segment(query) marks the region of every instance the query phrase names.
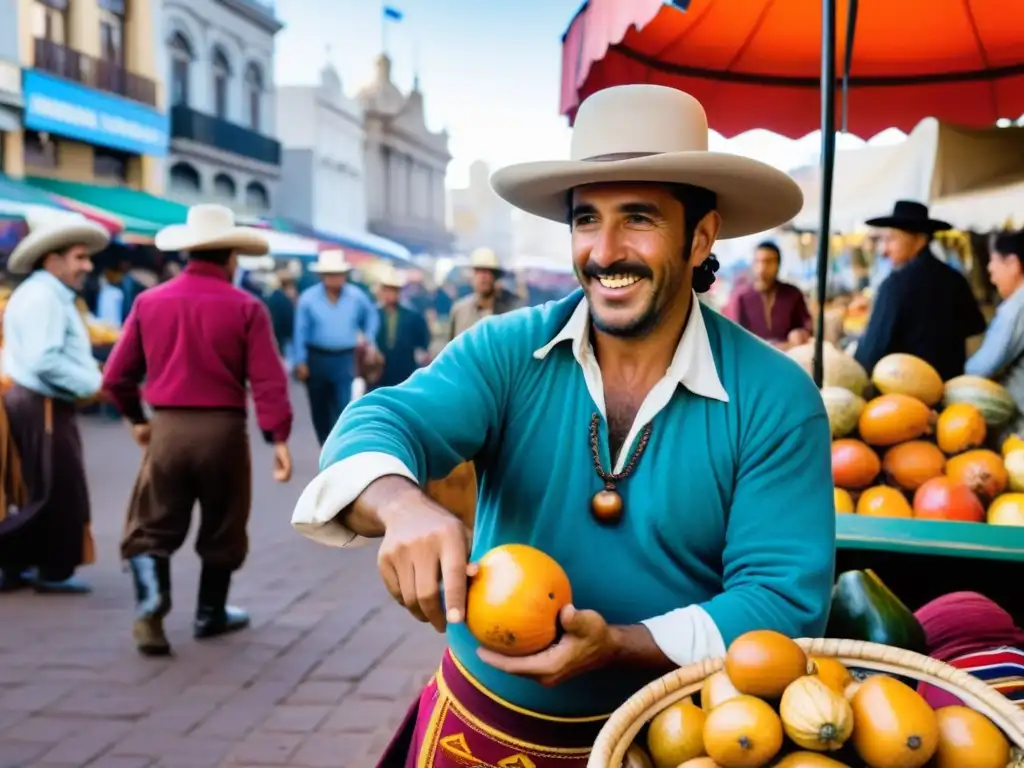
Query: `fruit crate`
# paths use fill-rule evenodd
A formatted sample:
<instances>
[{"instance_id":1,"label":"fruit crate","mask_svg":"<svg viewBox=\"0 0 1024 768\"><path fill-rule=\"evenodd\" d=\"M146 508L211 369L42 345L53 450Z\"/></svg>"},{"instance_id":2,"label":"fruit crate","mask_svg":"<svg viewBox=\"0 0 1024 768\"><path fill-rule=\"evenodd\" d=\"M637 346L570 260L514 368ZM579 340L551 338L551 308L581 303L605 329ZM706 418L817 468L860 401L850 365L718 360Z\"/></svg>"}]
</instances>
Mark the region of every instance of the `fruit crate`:
<instances>
[{"instance_id":1,"label":"fruit crate","mask_svg":"<svg viewBox=\"0 0 1024 768\"><path fill-rule=\"evenodd\" d=\"M838 515L836 519L837 529L837 548L841 550L860 550L881 551L910 554L1024 562L1024 527L964 522L956 522L899 518L868 517L855 515Z\"/></svg>"},{"instance_id":2,"label":"fruit crate","mask_svg":"<svg viewBox=\"0 0 1024 768\"><path fill-rule=\"evenodd\" d=\"M1009 700L969 674L932 658L889 646L860 641L828 639L802 639L796 641L809 656L834 658L852 671L884 674L925 682L953 693L967 706L984 715L1002 730L1008 740L1017 748L1024 749L1024 713ZM650 683L632 696L614 712L599 733L586 768L619 768L636 737L648 722L663 710L686 697L699 694L706 678L724 669L724 659L718 658L680 668Z\"/></svg>"}]
</instances>

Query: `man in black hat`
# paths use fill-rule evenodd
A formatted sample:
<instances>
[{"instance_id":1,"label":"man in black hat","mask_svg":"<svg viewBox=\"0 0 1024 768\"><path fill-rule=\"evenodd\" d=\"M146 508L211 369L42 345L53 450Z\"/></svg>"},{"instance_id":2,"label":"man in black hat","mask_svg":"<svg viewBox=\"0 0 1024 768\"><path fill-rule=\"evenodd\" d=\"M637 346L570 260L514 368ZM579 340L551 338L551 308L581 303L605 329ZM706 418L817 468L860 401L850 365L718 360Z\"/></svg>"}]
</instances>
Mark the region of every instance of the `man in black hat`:
<instances>
[{"instance_id":1,"label":"man in black hat","mask_svg":"<svg viewBox=\"0 0 1024 768\"><path fill-rule=\"evenodd\" d=\"M892 262L893 271L878 287L868 326L856 350L855 358L869 373L880 359L890 353L908 353L928 361L946 381L963 373L966 359L966 340L985 331L986 323L968 283L960 273L935 257L929 247L935 233L953 228L951 224L930 218L927 207L919 202L897 201L891 215L866 221L869 226L883 228L883 254Z\"/></svg>"}]
</instances>

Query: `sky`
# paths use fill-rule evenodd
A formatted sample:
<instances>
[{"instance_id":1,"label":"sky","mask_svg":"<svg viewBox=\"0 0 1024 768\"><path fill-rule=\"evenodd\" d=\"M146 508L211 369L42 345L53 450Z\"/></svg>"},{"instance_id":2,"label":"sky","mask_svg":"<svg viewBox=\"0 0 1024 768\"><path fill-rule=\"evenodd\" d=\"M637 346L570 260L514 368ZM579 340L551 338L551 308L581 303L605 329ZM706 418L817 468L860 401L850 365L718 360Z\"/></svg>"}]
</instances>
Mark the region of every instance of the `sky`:
<instances>
[{"instance_id":1,"label":"sky","mask_svg":"<svg viewBox=\"0 0 1024 768\"><path fill-rule=\"evenodd\" d=\"M391 4L405 15L401 22L386 24L386 47L393 61L393 80L405 92L418 72L429 127L449 130L452 158L447 181L450 188L466 186L468 164L480 158L494 169L514 162L567 158L571 131L566 120L558 114L562 35L582 0L397 0ZM276 0L277 15L286 26L277 36L276 73L278 85L313 84L328 59L337 69L347 92L353 93L371 78L374 58L382 48L383 6L372 0ZM755 157L785 170L817 161L820 138L816 132L796 142L764 131L753 131L728 141L712 133L711 148ZM864 143L855 137L839 136L839 149L859 147ZM890 143L903 137L897 130L877 136L871 143Z\"/></svg>"}]
</instances>

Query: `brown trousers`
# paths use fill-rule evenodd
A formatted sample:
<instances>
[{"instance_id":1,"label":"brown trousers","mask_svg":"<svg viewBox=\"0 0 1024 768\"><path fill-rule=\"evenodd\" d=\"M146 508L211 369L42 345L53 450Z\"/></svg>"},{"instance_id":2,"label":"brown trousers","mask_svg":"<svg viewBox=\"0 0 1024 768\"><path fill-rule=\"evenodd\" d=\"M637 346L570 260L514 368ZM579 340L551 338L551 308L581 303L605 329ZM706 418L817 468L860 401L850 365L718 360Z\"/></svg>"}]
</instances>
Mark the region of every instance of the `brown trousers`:
<instances>
[{"instance_id":1,"label":"brown trousers","mask_svg":"<svg viewBox=\"0 0 1024 768\"><path fill-rule=\"evenodd\" d=\"M190 527L193 507L198 502L200 509L200 524L195 549L203 563L231 570L240 569L248 553L247 525L251 506L251 456L245 412L233 410L191 409L159 409L151 420L151 437L131 496L121 550L124 559L140 555L170 556L184 544Z\"/></svg>"}]
</instances>

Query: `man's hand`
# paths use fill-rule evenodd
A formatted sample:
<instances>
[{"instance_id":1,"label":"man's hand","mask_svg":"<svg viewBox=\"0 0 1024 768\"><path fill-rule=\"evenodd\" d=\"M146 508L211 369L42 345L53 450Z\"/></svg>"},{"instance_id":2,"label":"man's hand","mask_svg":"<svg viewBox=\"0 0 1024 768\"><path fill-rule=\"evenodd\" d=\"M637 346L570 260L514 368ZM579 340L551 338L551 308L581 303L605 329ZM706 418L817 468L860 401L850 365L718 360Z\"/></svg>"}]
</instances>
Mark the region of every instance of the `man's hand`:
<instances>
[{"instance_id":1,"label":"man's hand","mask_svg":"<svg viewBox=\"0 0 1024 768\"><path fill-rule=\"evenodd\" d=\"M291 479L293 467L291 455L287 443L274 443L274 454L273 477L276 482L285 483Z\"/></svg>"},{"instance_id":2,"label":"man's hand","mask_svg":"<svg viewBox=\"0 0 1024 768\"><path fill-rule=\"evenodd\" d=\"M294 374L296 379L301 382L306 382L309 378L309 371L308 366L304 363L298 363L294 369Z\"/></svg>"},{"instance_id":3,"label":"man's hand","mask_svg":"<svg viewBox=\"0 0 1024 768\"><path fill-rule=\"evenodd\" d=\"M811 338L811 334L808 330L801 328L793 329L788 335L787 340L788 347L800 346L809 342Z\"/></svg>"},{"instance_id":4,"label":"man's hand","mask_svg":"<svg viewBox=\"0 0 1024 768\"><path fill-rule=\"evenodd\" d=\"M410 485L409 489L393 499L378 515L386 528L378 556L378 566L388 591L420 621L429 622L439 632L444 632L448 622L460 623L465 615L468 552L465 528L459 520L424 494L418 487ZM443 582L446 613L442 607L439 582Z\"/></svg>"},{"instance_id":5,"label":"man's hand","mask_svg":"<svg viewBox=\"0 0 1024 768\"><path fill-rule=\"evenodd\" d=\"M484 662L504 672L531 678L546 686L554 686L582 673L608 665L617 655L617 645L614 631L597 612L590 610L577 610L573 605L567 605L560 611L559 622L564 634L553 646L536 654L520 657L511 657L483 648L478 649L477 654Z\"/></svg>"},{"instance_id":6,"label":"man's hand","mask_svg":"<svg viewBox=\"0 0 1024 768\"><path fill-rule=\"evenodd\" d=\"M139 446L143 447L147 447L150 441L151 435L151 425L148 423L132 424L132 437Z\"/></svg>"}]
</instances>

